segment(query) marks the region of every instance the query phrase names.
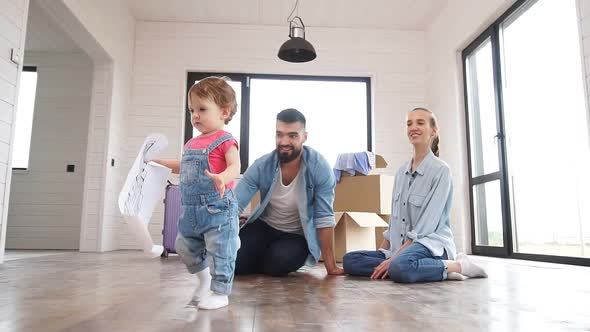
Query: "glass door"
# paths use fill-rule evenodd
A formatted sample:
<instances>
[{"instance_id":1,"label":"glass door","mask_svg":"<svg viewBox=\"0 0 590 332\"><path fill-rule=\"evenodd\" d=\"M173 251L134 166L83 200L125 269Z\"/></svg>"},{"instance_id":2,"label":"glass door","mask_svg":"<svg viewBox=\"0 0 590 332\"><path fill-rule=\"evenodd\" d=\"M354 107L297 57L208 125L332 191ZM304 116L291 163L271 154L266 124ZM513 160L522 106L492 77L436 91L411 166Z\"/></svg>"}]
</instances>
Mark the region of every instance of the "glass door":
<instances>
[{"instance_id":1,"label":"glass door","mask_svg":"<svg viewBox=\"0 0 590 332\"><path fill-rule=\"evenodd\" d=\"M479 42L465 55L463 60L465 76L465 92L467 107L470 159L470 182L473 220L472 241L475 253L491 253L506 255L508 251L505 234L507 231L503 210L505 199L502 193L503 171L501 159L502 151L501 141L504 137L501 130L498 97L499 92L496 88L497 77L495 73L493 46L493 30L490 29L487 34L482 35Z\"/></svg>"}]
</instances>

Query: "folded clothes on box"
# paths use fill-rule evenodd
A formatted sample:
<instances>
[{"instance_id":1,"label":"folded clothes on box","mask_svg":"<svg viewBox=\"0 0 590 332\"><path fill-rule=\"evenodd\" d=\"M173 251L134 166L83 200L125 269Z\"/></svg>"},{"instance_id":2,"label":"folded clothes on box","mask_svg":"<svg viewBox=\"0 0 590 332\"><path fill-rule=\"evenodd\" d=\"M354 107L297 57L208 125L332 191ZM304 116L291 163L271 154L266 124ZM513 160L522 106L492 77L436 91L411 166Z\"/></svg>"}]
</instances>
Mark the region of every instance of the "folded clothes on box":
<instances>
[{"instance_id":1,"label":"folded clothes on box","mask_svg":"<svg viewBox=\"0 0 590 332\"><path fill-rule=\"evenodd\" d=\"M373 152L365 151L364 152L348 153L343 153L338 155L336 162L333 169L337 182L339 182L343 171L351 175L355 175L357 172L366 175L375 167L375 155Z\"/></svg>"}]
</instances>

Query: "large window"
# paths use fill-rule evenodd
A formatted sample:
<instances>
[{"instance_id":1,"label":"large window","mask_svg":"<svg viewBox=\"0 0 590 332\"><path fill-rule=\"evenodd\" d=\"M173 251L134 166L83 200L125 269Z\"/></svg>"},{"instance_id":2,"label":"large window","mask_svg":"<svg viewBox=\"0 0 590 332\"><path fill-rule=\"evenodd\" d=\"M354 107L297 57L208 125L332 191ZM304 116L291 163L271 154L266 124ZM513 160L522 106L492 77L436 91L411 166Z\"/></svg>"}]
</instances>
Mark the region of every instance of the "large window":
<instances>
[{"instance_id":1,"label":"large window","mask_svg":"<svg viewBox=\"0 0 590 332\"><path fill-rule=\"evenodd\" d=\"M590 18L583 18L578 14L575 0L538 0L534 1L519 1L504 15L471 44L463 53L470 156L470 176L473 222L473 251L477 253L575 264L590 265L590 174L589 121L584 80L584 57L590 57L582 47L581 24Z\"/></svg>"},{"instance_id":2,"label":"large window","mask_svg":"<svg viewBox=\"0 0 590 332\"><path fill-rule=\"evenodd\" d=\"M230 83L236 92L239 106L237 115L225 128L240 140L242 171L257 158L275 149L275 126L277 113L286 108L296 108L306 116L308 139L306 144L321 152L333 166L339 153L371 150L370 78L344 77L329 77L212 73L188 73L187 89L199 80L212 75L223 75L233 79ZM199 133L190 124L190 114L187 108L185 128L185 142Z\"/></svg>"},{"instance_id":3,"label":"large window","mask_svg":"<svg viewBox=\"0 0 590 332\"><path fill-rule=\"evenodd\" d=\"M12 168L21 170L28 169L31 140L37 80L37 74L36 67L29 67L25 66L21 74L16 116L14 143L12 161Z\"/></svg>"}]
</instances>

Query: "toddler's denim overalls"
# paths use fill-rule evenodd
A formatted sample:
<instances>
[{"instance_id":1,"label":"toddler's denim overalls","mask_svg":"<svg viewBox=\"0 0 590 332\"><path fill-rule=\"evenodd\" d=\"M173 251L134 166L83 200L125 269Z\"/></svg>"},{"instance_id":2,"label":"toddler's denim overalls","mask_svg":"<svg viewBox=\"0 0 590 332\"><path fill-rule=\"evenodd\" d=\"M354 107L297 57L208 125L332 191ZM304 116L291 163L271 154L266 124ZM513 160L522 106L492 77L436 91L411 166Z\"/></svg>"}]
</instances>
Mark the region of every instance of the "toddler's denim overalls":
<instances>
[{"instance_id":1,"label":"toddler's denim overalls","mask_svg":"<svg viewBox=\"0 0 590 332\"><path fill-rule=\"evenodd\" d=\"M233 138L231 134L226 134L204 149L185 149L183 153L180 170L180 186L183 211L178 226L178 235L176 239L176 250L191 274L197 273L209 266L212 275L211 290L220 294L230 294L233 282L235 263L238 247L238 207L236 198L232 189L226 189L222 199L213 182L204 172L207 168L210 172L209 161L209 153L224 142Z\"/></svg>"}]
</instances>

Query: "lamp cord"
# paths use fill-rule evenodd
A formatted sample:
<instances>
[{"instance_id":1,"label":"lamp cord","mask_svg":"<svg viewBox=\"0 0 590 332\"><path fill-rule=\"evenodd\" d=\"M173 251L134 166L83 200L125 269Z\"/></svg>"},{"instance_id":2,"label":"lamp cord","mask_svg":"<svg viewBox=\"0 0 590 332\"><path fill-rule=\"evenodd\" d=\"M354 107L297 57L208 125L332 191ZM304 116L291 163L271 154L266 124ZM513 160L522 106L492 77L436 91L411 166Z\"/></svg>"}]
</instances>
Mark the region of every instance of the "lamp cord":
<instances>
[{"instance_id":1,"label":"lamp cord","mask_svg":"<svg viewBox=\"0 0 590 332\"><path fill-rule=\"evenodd\" d=\"M292 19L291 18L293 14L295 11L296 9L297 11L297 15L298 13L298 4L299 0L296 0L295 6L294 7L292 11L288 17L287 22L291 22Z\"/></svg>"}]
</instances>

